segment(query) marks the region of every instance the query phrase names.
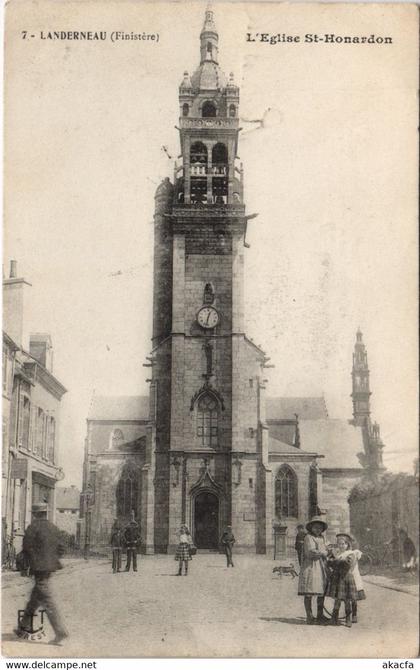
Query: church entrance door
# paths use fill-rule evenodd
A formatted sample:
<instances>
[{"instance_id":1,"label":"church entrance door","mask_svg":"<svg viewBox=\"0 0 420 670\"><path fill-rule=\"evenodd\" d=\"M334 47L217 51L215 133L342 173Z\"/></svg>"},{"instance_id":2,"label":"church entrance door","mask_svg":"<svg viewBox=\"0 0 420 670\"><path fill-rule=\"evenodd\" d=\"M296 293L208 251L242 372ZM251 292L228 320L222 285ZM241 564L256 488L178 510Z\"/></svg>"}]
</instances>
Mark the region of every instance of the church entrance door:
<instances>
[{"instance_id":1,"label":"church entrance door","mask_svg":"<svg viewBox=\"0 0 420 670\"><path fill-rule=\"evenodd\" d=\"M219 543L219 501L217 496L210 492L202 492L195 497L194 508L194 539L198 549L210 549L217 550Z\"/></svg>"}]
</instances>

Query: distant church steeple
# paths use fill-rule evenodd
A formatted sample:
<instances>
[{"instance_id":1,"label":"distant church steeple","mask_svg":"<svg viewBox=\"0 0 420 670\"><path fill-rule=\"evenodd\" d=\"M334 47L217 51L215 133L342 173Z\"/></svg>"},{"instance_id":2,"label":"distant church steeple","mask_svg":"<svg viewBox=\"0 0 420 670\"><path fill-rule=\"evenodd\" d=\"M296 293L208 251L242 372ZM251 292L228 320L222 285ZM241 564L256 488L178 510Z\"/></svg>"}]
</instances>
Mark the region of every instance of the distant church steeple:
<instances>
[{"instance_id":1,"label":"distant church steeple","mask_svg":"<svg viewBox=\"0 0 420 670\"><path fill-rule=\"evenodd\" d=\"M353 356L352 379L352 394L351 394L353 405L353 425L364 426L370 421L370 396L371 394L369 380L369 372L366 348L363 342L363 335L359 328L356 334L356 341Z\"/></svg>"},{"instance_id":2,"label":"distant church steeple","mask_svg":"<svg viewBox=\"0 0 420 670\"><path fill-rule=\"evenodd\" d=\"M217 64L218 62L218 34L214 20L214 16L210 3L206 9L204 22L200 37L200 42L201 64L202 64L206 61L212 61Z\"/></svg>"}]
</instances>

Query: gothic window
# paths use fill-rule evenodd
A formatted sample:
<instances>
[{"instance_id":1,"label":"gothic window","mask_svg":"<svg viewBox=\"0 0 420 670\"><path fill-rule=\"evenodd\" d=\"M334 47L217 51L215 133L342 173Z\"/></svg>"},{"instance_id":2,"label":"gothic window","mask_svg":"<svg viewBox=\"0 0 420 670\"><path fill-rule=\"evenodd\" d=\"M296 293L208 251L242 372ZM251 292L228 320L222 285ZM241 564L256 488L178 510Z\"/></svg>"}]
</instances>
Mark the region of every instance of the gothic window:
<instances>
[{"instance_id":1,"label":"gothic window","mask_svg":"<svg viewBox=\"0 0 420 670\"><path fill-rule=\"evenodd\" d=\"M216 117L216 107L214 103L210 101L206 101L203 106L202 109L202 116L203 118Z\"/></svg>"},{"instance_id":2,"label":"gothic window","mask_svg":"<svg viewBox=\"0 0 420 670\"><path fill-rule=\"evenodd\" d=\"M217 446L218 442L218 404L215 398L212 395L206 394L199 399L197 407L197 436L199 439L200 446L206 448L211 447L213 448Z\"/></svg>"},{"instance_id":3,"label":"gothic window","mask_svg":"<svg viewBox=\"0 0 420 670\"><path fill-rule=\"evenodd\" d=\"M124 441L124 436L123 432L119 429L114 429L111 434L109 448L112 449L117 449Z\"/></svg>"},{"instance_id":4,"label":"gothic window","mask_svg":"<svg viewBox=\"0 0 420 670\"><path fill-rule=\"evenodd\" d=\"M183 116L186 117L189 115L189 107L188 103L184 103L182 109Z\"/></svg>"},{"instance_id":5,"label":"gothic window","mask_svg":"<svg viewBox=\"0 0 420 670\"><path fill-rule=\"evenodd\" d=\"M229 116L231 117L235 117L236 113L236 108L234 104L231 104L229 107Z\"/></svg>"},{"instance_id":6,"label":"gothic window","mask_svg":"<svg viewBox=\"0 0 420 670\"><path fill-rule=\"evenodd\" d=\"M293 470L287 465L283 465L277 473L275 481L275 510L277 518L298 517L298 496L297 477Z\"/></svg>"},{"instance_id":7,"label":"gothic window","mask_svg":"<svg viewBox=\"0 0 420 670\"><path fill-rule=\"evenodd\" d=\"M132 511L134 510L137 516L138 490L138 484L135 471L126 466L122 473L116 490L117 508L117 514L118 518L125 517L129 517Z\"/></svg>"}]
</instances>

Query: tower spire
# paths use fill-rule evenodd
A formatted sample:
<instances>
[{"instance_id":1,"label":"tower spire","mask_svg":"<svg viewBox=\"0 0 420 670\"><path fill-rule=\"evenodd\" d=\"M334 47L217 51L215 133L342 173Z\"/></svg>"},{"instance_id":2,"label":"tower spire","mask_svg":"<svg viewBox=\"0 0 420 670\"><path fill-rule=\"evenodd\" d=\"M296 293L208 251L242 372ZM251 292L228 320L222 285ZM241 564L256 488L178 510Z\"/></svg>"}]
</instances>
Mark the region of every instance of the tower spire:
<instances>
[{"instance_id":1,"label":"tower spire","mask_svg":"<svg viewBox=\"0 0 420 670\"><path fill-rule=\"evenodd\" d=\"M353 425L364 426L370 421L370 395L369 372L366 348L363 339L363 335L359 327L356 334L356 339L353 356L352 377L352 393L351 395L353 403Z\"/></svg>"},{"instance_id":2,"label":"tower spire","mask_svg":"<svg viewBox=\"0 0 420 670\"><path fill-rule=\"evenodd\" d=\"M201 56L200 60L201 64L209 61L218 64L218 34L214 19L214 11L210 2L206 8L203 26L200 36L200 52Z\"/></svg>"}]
</instances>

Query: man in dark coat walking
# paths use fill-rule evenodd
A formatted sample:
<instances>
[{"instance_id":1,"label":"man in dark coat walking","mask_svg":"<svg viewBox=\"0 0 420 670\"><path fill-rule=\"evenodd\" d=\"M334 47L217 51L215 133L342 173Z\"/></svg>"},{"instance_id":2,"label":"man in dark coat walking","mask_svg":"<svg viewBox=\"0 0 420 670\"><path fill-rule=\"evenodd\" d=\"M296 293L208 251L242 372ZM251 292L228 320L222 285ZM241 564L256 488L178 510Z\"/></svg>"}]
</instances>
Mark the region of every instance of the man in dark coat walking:
<instances>
[{"instance_id":1,"label":"man in dark coat walking","mask_svg":"<svg viewBox=\"0 0 420 670\"><path fill-rule=\"evenodd\" d=\"M119 572L121 571L122 555L122 548L123 538L122 531L118 524L117 519L114 524L111 536L112 558L112 565L113 573Z\"/></svg>"},{"instance_id":2,"label":"man in dark coat walking","mask_svg":"<svg viewBox=\"0 0 420 670\"><path fill-rule=\"evenodd\" d=\"M227 567L234 567L232 557L233 544L235 543L235 538L233 534L231 526L227 526L224 531L221 537L221 543L225 552L226 557L227 561Z\"/></svg>"},{"instance_id":3,"label":"man in dark coat walking","mask_svg":"<svg viewBox=\"0 0 420 670\"><path fill-rule=\"evenodd\" d=\"M40 503L32 506L32 522L25 531L23 542L23 551L29 562L30 568L35 580L35 584L20 623L20 628L15 631L18 635L31 628L32 618L39 607L44 606L56 637L50 643L59 644L64 638L68 637L68 632L57 608L51 592L50 580L51 574L62 567L59 560L64 552L64 547L61 541L59 529L53 524L47 520L47 512L48 508L46 503Z\"/></svg>"},{"instance_id":4,"label":"man in dark coat walking","mask_svg":"<svg viewBox=\"0 0 420 670\"><path fill-rule=\"evenodd\" d=\"M132 519L126 527L124 533L124 543L126 548L127 556L127 561L125 569L126 571L130 571L131 560L132 558L133 567L133 571L137 571L137 550L141 542L140 528L138 524L134 518L134 513L132 513Z\"/></svg>"}]
</instances>

